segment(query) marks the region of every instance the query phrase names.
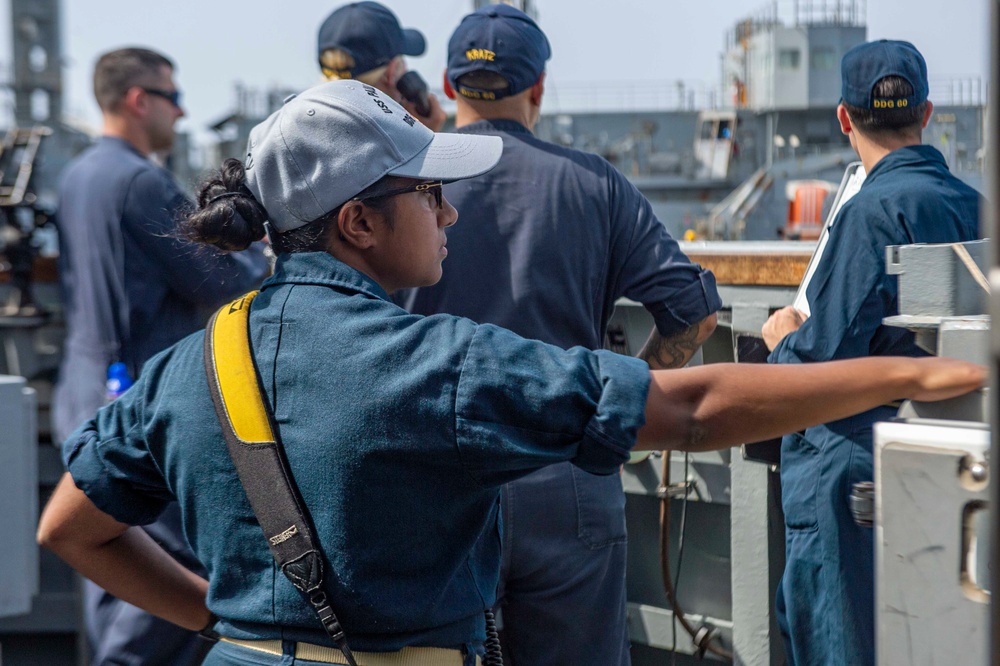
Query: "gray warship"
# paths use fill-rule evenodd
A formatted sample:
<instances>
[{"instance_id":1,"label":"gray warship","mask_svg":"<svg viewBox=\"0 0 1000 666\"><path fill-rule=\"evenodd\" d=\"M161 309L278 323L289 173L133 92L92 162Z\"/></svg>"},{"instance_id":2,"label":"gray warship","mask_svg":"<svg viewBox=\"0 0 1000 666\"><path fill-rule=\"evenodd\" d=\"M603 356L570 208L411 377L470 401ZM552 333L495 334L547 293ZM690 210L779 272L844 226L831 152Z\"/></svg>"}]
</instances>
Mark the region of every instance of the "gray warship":
<instances>
[{"instance_id":1,"label":"gray warship","mask_svg":"<svg viewBox=\"0 0 1000 666\"><path fill-rule=\"evenodd\" d=\"M771 312L796 300L825 225L845 195L856 158L835 122L841 55L868 38L863 0L794 3L784 14L774 5L735 23L723 38L719 83L710 86L672 81L640 86L556 86L560 108L545 112L535 132L544 139L601 154L631 178L690 256L715 272L725 304L716 331L695 362L761 362L760 327ZM59 0L12 0L15 119L0 148L0 524L0 666L86 664L77 575L33 542L39 509L63 471L57 448L51 440L48 411L64 333L54 256L55 185L61 169L91 138L62 121ZM741 449L686 456L678 453L636 458L621 475L627 495L629 627L635 666L690 664L700 660L765 666L785 663L772 603L783 564L784 537L774 445L749 443ZM906 403L897 419L877 432L878 472L870 507L879 543L877 607L879 664L1000 664L999 614L989 604L998 534L988 511L1000 485L990 482L991 417L998 411L989 390L935 407ZM988 291L1000 257L983 241L966 249L972 265L950 250L915 246L896 248L887 259L887 270L898 274L905 303L896 323L914 330L927 350L999 367L1000 341L990 336ZM990 224L1000 224L997 103L981 80L930 81L935 110L924 139L941 150L954 172L977 188L991 187ZM236 88L234 108L211 126L219 138L208 161L242 153L248 130L270 112L289 91ZM652 323L641 306L622 300L608 329L607 347L627 355L639 351ZM181 136L169 163L182 184L194 180L186 143ZM994 6L994 63L1000 62L1000 11ZM1000 90L995 71L990 91Z\"/></svg>"}]
</instances>

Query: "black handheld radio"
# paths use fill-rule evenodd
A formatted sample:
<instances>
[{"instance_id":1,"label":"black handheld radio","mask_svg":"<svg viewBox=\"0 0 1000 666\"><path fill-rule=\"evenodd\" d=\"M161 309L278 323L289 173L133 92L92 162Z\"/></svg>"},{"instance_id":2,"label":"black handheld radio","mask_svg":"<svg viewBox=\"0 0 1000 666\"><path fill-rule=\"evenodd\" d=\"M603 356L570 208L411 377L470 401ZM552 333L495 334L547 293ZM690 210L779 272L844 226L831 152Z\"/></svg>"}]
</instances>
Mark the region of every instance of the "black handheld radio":
<instances>
[{"instance_id":1,"label":"black handheld radio","mask_svg":"<svg viewBox=\"0 0 1000 666\"><path fill-rule=\"evenodd\" d=\"M411 103L414 104L416 112L421 116L426 118L430 115L431 109L428 97L428 86L418 72L412 70L407 72L397 81L396 86L402 96Z\"/></svg>"}]
</instances>

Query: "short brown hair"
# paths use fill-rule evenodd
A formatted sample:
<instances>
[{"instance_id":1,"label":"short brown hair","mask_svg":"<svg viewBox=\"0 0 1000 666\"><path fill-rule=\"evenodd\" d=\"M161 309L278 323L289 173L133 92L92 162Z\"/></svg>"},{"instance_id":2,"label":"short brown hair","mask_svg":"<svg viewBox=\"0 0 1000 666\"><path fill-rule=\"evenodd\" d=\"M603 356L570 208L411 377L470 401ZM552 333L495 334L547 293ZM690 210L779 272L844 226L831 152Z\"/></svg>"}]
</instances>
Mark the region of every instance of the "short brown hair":
<instances>
[{"instance_id":1,"label":"short brown hair","mask_svg":"<svg viewBox=\"0 0 1000 666\"><path fill-rule=\"evenodd\" d=\"M455 82L460 86L482 90L505 90L511 86L508 79L500 74L489 70L477 70L465 74L459 77Z\"/></svg>"},{"instance_id":2,"label":"short brown hair","mask_svg":"<svg viewBox=\"0 0 1000 666\"><path fill-rule=\"evenodd\" d=\"M871 109L844 104L853 126L864 135L878 138L919 136L922 129L922 124L927 105L926 101L911 107L899 107L891 109ZM879 80L874 86L872 98L902 98L911 96L914 92L912 85L904 78L897 76L888 76Z\"/></svg>"},{"instance_id":3,"label":"short brown hair","mask_svg":"<svg viewBox=\"0 0 1000 666\"><path fill-rule=\"evenodd\" d=\"M103 54L98 60L94 70L94 94L99 107L105 112L114 110L130 88L149 82L158 76L163 67L174 69L174 63L165 56L149 49L132 47L120 49Z\"/></svg>"}]
</instances>

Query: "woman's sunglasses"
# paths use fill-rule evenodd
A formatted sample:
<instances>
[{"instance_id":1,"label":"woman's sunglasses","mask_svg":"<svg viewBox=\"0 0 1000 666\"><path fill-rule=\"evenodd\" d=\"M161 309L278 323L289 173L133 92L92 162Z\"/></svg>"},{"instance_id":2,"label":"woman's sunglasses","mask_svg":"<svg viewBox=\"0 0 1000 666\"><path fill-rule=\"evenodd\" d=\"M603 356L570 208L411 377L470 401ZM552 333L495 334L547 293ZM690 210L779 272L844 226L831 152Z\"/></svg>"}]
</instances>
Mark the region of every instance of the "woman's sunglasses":
<instances>
[{"instance_id":1,"label":"woman's sunglasses","mask_svg":"<svg viewBox=\"0 0 1000 666\"><path fill-rule=\"evenodd\" d=\"M356 201L362 201L386 198L414 192L422 192L429 191L434 195L437 208L442 210L443 206L442 181L433 181L429 182L424 182L414 185L377 192L353 198Z\"/></svg>"}]
</instances>

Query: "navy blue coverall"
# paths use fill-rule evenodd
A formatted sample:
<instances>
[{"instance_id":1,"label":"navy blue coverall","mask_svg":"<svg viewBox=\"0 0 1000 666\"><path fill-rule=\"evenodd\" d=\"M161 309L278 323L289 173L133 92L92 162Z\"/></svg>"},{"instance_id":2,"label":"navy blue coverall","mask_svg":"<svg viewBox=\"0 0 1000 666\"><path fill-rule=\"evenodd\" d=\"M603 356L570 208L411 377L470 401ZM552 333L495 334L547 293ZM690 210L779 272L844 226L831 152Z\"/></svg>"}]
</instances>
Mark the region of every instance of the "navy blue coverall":
<instances>
[{"instance_id":1,"label":"navy blue coverall","mask_svg":"<svg viewBox=\"0 0 1000 666\"><path fill-rule=\"evenodd\" d=\"M883 325L883 318L898 314L897 277L886 275L885 247L891 245L969 241L979 237L980 194L951 174L940 152L928 145L903 147L887 155L873 167L858 194L845 204L831 227L828 245L806 292L812 314L798 330L786 336L774 349L768 360L777 363L804 363L880 355L926 356L915 344L912 332ZM849 495L854 482L873 480L873 423L894 417L896 408L883 406L850 418L818 426L783 438L781 454L781 489L786 528L786 566L777 594L776 604L790 665L854 666L875 663L874 630L873 529L856 525L849 510Z\"/></svg>"},{"instance_id":2,"label":"navy blue coverall","mask_svg":"<svg viewBox=\"0 0 1000 666\"><path fill-rule=\"evenodd\" d=\"M445 195L460 213L459 223L448 231L449 254L440 283L408 293L400 299L406 308L418 314L449 313L508 328L521 335L563 347L601 348L615 302L623 295L646 306L662 336L671 336L699 322L722 307L712 273L688 261L638 190L603 158L541 141L522 125L512 120L485 120L458 128L458 132L501 136L505 147L499 164L489 173L445 186ZM503 617L505 660L512 665L629 664L625 598L626 535L623 492L619 475L596 476L567 463L554 465L506 485L503 494L504 553L500 592Z\"/></svg>"}]
</instances>

